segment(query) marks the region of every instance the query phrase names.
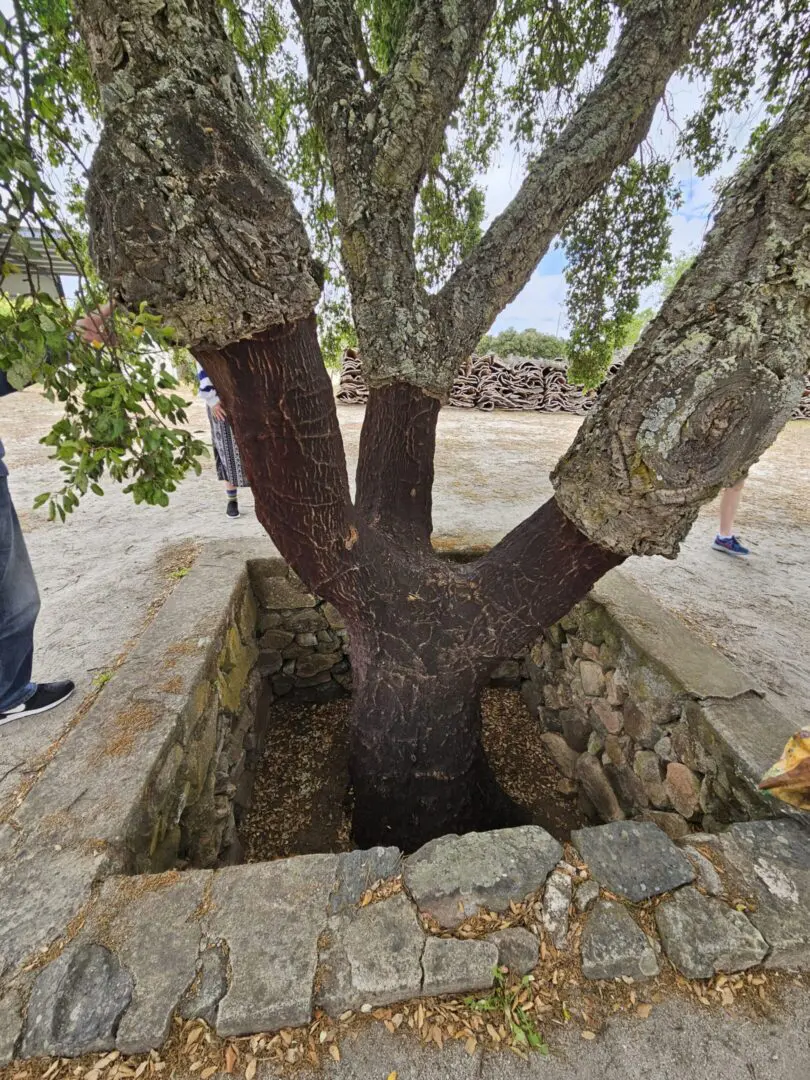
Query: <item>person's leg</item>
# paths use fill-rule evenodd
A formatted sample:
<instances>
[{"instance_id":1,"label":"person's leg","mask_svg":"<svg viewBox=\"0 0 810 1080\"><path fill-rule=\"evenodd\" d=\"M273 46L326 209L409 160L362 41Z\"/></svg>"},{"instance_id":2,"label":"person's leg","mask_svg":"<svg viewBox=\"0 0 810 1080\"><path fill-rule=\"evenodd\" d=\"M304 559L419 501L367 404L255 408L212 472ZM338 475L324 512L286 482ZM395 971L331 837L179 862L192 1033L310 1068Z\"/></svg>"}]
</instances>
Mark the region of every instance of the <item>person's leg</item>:
<instances>
[{"instance_id":1,"label":"person's leg","mask_svg":"<svg viewBox=\"0 0 810 1080\"><path fill-rule=\"evenodd\" d=\"M31 680L34 628L40 605L38 590L23 536L11 498L6 477L0 477L0 712L18 706L33 696L37 688Z\"/></svg>"},{"instance_id":2,"label":"person's leg","mask_svg":"<svg viewBox=\"0 0 810 1080\"><path fill-rule=\"evenodd\" d=\"M716 550L733 556L744 557L750 554L749 550L741 544L734 534L734 521L740 501L744 483L744 479L733 486L724 490L721 497L719 529L712 546Z\"/></svg>"},{"instance_id":3,"label":"person's leg","mask_svg":"<svg viewBox=\"0 0 810 1080\"><path fill-rule=\"evenodd\" d=\"M235 518L240 516L238 504L238 490L236 486L227 480L224 483L227 501L226 506L226 513L230 518Z\"/></svg>"},{"instance_id":4,"label":"person's leg","mask_svg":"<svg viewBox=\"0 0 810 1080\"><path fill-rule=\"evenodd\" d=\"M719 536L723 538L730 538L733 534L735 517L740 501L745 481L741 479L737 484L724 490L720 502L720 509Z\"/></svg>"}]
</instances>

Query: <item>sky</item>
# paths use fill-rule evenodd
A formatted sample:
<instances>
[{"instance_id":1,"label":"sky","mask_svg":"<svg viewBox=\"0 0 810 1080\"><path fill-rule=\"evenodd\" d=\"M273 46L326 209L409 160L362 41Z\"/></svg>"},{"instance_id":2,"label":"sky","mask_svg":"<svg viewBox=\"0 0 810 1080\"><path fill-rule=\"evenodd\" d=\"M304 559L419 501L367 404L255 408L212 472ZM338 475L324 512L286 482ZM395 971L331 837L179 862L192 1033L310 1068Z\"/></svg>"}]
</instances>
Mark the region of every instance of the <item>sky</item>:
<instances>
[{"instance_id":1,"label":"sky","mask_svg":"<svg viewBox=\"0 0 810 1080\"><path fill-rule=\"evenodd\" d=\"M552 248L540 263L532 278L515 301L504 310L494 323L493 332L513 327L518 330L530 328L565 337L569 330L565 304L565 251ZM675 257L698 250L709 227L716 202L714 187L718 180L734 171L736 163L733 159L709 177L698 177L689 162L679 162L674 170L684 200L672 220L671 252ZM660 154L668 156L674 152L678 128L696 109L702 96L701 88L682 79L673 79L667 91L667 110L660 106L652 124L648 142ZM515 153L502 151L501 160L485 176L487 223L504 209L519 187L525 169ZM738 150L744 147L752 130L763 117L758 105L745 115L736 117L731 122L732 142ZM655 306L659 291L653 287L642 294L641 306Z\"/></svg>"}]
</instances>

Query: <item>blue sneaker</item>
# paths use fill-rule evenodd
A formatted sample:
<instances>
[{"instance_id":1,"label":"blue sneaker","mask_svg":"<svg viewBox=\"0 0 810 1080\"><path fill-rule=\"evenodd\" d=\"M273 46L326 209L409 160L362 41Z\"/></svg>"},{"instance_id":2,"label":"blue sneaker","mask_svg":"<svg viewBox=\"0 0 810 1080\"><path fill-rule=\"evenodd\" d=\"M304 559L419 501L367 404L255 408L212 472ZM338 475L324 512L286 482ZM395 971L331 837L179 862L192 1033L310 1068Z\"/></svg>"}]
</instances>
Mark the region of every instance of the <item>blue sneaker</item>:
<instances>
[{"instance_id":1,"label":"blue sneaker","mask_svg":"<svg viewBox=\"0 0 810 1080\"><path fill-rule=\"evenodd\" d=\"M747 557L750 553L749 549L743 546L739 541L736 536L725 538L717 535L713 543L712 549L736 557Z\"/></svg>"}]
</instances>

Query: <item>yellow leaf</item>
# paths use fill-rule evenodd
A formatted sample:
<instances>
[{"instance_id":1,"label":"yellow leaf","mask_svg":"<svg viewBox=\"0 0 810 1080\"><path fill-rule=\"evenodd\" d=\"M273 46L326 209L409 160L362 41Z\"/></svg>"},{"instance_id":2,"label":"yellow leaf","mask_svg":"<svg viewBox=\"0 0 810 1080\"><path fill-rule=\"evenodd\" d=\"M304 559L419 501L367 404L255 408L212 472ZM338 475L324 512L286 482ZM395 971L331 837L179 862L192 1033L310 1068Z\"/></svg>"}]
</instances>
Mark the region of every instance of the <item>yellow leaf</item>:
<instances>
[{"instance_id":1,"label":"yellow leaf","mask_svg":"<svg viewBox=\"0 0 810 1080\"><path fill-rule=\"evenodd\" d=\"M636 1011L638 1016L643 1019L647 1019L650 1015L652 1010L652 1004L643 1003L638 1005Z\"/></svg>"},{"instance_id":2,"label":"yellow leaf","mask_svg":"<svg viewBox=\"0 0 810 1080\"><path fill-rule=\"evenodd\" d=\"M467 1053L471 1056L475 1053L478 1045L476 1039L470 1036L465 1043L465 1048Z\"/></svg>"},{"instance_id":3,"label":"yellow leaf","mask_svg":"<svg viewBox=\"0 0 810 1080\"><path fill-rule=\"evenodd\" d=\"M397 1071L393 1071L388 1075L387 1080L398 1080L398 1073Z\"/></svg>"},{"instance_id":4,"label":"yellow leaf","mask_svg":"<svg viewBox=\"0 0 810 1080\"><path fill-rule=\"evenodd\" d=\"M329 1046L329 1052L331 1056L336 1062L340 1062L341 1058L340 1052L338 1046L334 1044Z\"/></svg>"},{"instance_id":5,"label":"yellow leaf","mask_svg":"<svg viewBox=\"0 0 810 1080\"><path fill-rule=\"evenodd\" d=\"M586 1040L593 1040L597 1037L595 1032L588 1030L583 1030L581 1033L581 1037Z\"/></svg>"}]
</instances>

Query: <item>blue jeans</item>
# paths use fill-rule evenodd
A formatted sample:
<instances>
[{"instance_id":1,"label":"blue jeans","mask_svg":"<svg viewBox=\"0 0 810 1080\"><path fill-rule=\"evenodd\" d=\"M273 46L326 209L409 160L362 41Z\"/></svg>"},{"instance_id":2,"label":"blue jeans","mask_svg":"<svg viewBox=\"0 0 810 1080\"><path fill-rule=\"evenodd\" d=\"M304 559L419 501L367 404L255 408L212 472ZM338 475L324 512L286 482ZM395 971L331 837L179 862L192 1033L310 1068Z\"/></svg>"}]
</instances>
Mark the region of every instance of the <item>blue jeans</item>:
<instances>
[{"instance_id":1,"label":"blue jeans","mask_svg":"<svg viewBox=\"0 0 810 1080\"><path fill-rule=\"evenodd\" d=\"M33 651L33 632L40 605L38 590L18 518L11 499L7 477L0 475L0 712L25 702L36 691L36 684L31 682Z\"/></svg>"}]
</instances>

